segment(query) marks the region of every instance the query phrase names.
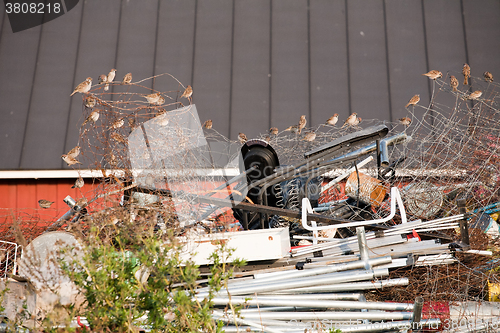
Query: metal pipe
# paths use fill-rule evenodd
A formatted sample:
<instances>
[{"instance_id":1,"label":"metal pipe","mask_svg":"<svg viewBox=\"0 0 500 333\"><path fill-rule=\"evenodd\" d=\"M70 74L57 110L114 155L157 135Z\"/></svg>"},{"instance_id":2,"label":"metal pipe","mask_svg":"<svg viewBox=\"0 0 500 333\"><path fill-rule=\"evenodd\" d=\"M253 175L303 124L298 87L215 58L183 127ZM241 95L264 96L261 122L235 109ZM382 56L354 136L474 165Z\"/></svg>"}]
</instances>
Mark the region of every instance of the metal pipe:
<instances>
[{"instance_id":1,"label":"metal pipe","mask_svg":"<svg viewBox=\"0 0 500 333\"><path fill-rule=\"evenodd\" d=\"M363 227L357 227L356 230L360 255L361 261L365 263L364 268L368 270L372 268L370 264L370 260L368 250L365 232L365 228Z\"/></svg>"},{"instance_id":2,"label":"metal pipe","mask_svg":"<svg viewBox=\"0 0 500 333\"><path fill-rule=\"evenodd\" d=\"M408 278L400 278L398 279L392 279L379 281L361 282L342 283L338 284L321 285L308 287L297 288L289 289L285 291L276 291L268 294L303 294L312 293L333 292L337 292L356 291L363 290L380 289L388 287L399 286L405 286L409 284Z\"/></svg>"},{"instance_id":3,"label":"metal pipe","mask_svg":"<svg viewBox=\"0 0 500 333\"><path fill-rule=\"evenodd\" d=\"M374 277L386 276L389 274L387 269L375 269L370 271L360 270L350 271L346 272L325 274L314 278L307 277L291 280L272 282L267 282L245 286L234 287L231 285L228 290L224 288L218 293L221 294L228 292L232 295L243 295L267 292L281 290L318 285L332 284L355 281L361 281L376 278ZM208 292L200 292L197 297L202 298L208 296Z\"/></svg>"},{"instance_id":4,"label":"metal pipe","mask_svg":"<svg viewBox=\"0 0 500 333\"><path fill-rule=\"evenodd\" d=\"M256 285L266 283L301 278L326 274L331 273L342 272L350 270L361 269L365 267L365 263L362 261L353 261L351 262L331 265L324 267L313 268L301 270L286 271L280 272L256 274L254 276L254 280L247 280L240 282L235 282L230 284L231 289L240 285L243 286ZM377 266L391 263L392 261L391 255L372 259L368 260L371 266ZM199 288L200 292L208 291L208 288Z\"/></svg>"},{"instance_id":5,"label":"metal pipe","mask_svg":"<svg viewBox=\"0 0 500 333\"><path fill-rule=\"evenodd\" d=\"M301 299L302 300L271 298L273 297L262 297L258 296L254 298L245 297L231 296L231 298L225 297L216 297L211 300L215 305L240 304L263 307L270 306L282 306L305 307L321 309L356 309L360 310L364 309L373 310L396 311L410 311L414 309L414 305L410 303L371 302L355 301L323 300ZM265 307L260 309L264 311Z\"/></svg>"},{"instance_id":6,"label":"metal pipe","mask_svg":"<svg viewBox=\"0 0 500 333\"><path fill-rule=\"evenodd\" d=\"M276 333L284 333L280 330L274 329L269 327L265 327L265 326L258 323L254 323L254 322L249 320L238 318L235 315L232 319L227 318L221 313L214 311L212 315L214 317L218 319L219 320L230 323L236 321L237 323L246 325L260 329L265 332Z\"/></svg>"},{"instance_id":7,"label":"metal pipe","mask_svg":"<svg viewBox=\"0 0 500 333\"><path fill-rule=\"evenodd\" d=\"M385 168L389 166L389 159L388 148L388 144L386 140L381 140L379 145L380 155L379 154L380 161L380 165Z\"/></svg>"},{"instance_id":8,"label":"metal pipe","mask_svg":"<svg viewBox=\"0 0 500 333\"><path fill-rule=\"evenodd\" d=\"M420 323L422 314L422 310L424 302L424 300L422 297L418 296L419 297L416 297L413 309L412 324L412 325L415 323Z\"/></svg>"},{"instance_id":9,"label":"metal pipe","mask_svg":"<svg viewBox=\"0 0 500 333\"><path fill-rule=\"evenodd\" d=\"M359 311L353 312L333 312L327 311L329 312L272 312L250 313L246 314L245 319L253 320L266 319L293 320L356 320L360 319L377 320L411 320L413 312L393 312L377 311L362 313L362 315ZM363 318L360 318L361 314Z\"/></svg>"}]
</instances>

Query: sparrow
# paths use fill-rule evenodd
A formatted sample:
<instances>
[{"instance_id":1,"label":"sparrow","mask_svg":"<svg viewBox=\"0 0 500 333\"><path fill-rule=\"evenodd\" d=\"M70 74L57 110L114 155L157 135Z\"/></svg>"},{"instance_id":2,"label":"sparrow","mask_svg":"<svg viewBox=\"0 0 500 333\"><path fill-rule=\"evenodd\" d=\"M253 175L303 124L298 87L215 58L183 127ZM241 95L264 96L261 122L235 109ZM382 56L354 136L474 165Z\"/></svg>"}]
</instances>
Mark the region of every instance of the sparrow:
<instances>
[{"instance_id":1,"label":"sparrow","mask_svg":"<svg viewBox=\"0 0 500 333\"><path fill-rule=\"evenodd\" d=\"M207 129L211 129L213 124L212 120L210 119L209 119L204 122L202 127L206 128Z\"/></svg>"},{"instance_id":2,"label":"sparrow","mask_svg":"<svg viewBox=\"0 0 500 333\"><path fill-rule=\"evenodd\" d=\"M192 86L188 85L181 96L181 98L188 98L192 96L193 92Z\"/></svg>"},{"instance_id":3,"label":"sparrow","mask_svg":"<svg viewBox=\"0 0 500 333\"><path fill-rule=\"evenodd\" d=\"M156 123L160 126L167 126L169 123L169 118L166 116L162 117L159 117L156 121Z\"/></svg>"},{"instance_id":4,"label":"sparrow","mask_svg":"<svg viewBox=\"0 0 500 333\"><path fill-rule=\"evenodd\" d=\"M117 70L113 68L108 74L107 77L106 82L106 86L105 84L104 90L107 91L109 90L109 83L112 83L115 77L116 72Z\"/></svg>"},{"instance_id":5,"label":"sparrow","mask_svg":"<svg viewBox=\"0 0 500 333\"><path fill-rule=\"evenodd\" d=\"M79 206L81 208L85 207L88 203L88 200L84 197L79 199L78 199L75 204L75 206Z\"/></svg>"},{"instance_id":6,"label":"sparrow","mask_svg":"<svg viewBox=\"0 0 500 333\"><path fill-rule=\"evenodd\" d=\"M336 126L334 125L338 122L338 118L339 116L336 112L334 115L327 120L325 124L332 126Z\"/></svg>"},{"instance_id":7,"label":"sparrow","mask_svg":"<svg viewBox=\"0 0 500 333\"><path fill-rule=\"evenodd\" d=\"M271 141L271 139L270 135L266 135L264 138L264 141L269 142Z\"/></svg>"},{"instance_id":8,"label":"sparrow","mask_svg":"<svg viewBox=\"0 0 500 333\"><path fill-rule=\"evenodd\" d=\"M127 73L124 77L122 81L122 84L130 84L132 81L132 73Z\"/></svg>"},{"instance_id":9,"label":"sparrow","mask_svg":"<svg viewBox=\"0 0 500 333\"><path fill-rule=\"evenodd\" d=\"M124 137L120 134L115 132L112 132L110 135L110 137L114 140L122 143L126 143L126 141Z\"/></svg>"},{"instance_id":10,"label":"sparrow","mask_svg":"<svg viewBox=\"0 0 500 333\"><path fill-rule=\"evenodd\" d=\"M76 93L78 92L81 93L86 93L91 89L92 83L92 78L90 77L88 77L85 81L79 84L74 90L70 96L72 96Z\"/></svg>"},{"instance_id":11,"label":"sparrow","mask_svg":"<svg viewBox=\"0 0 500 333\"><path fill-rule=\"evenodd\" d=\"M361 117L357 117L355 121L354 122L354 126L356 126L360 123L362 122L362 118Z\"/></svg>"},{"instance_id":12,"label":"sparrow","mask_svg":"<svg viewBox=\"0 0 500 333\"><path fill-rule=\"evenodd\" d=\"M493 82L493 75L489 72L487 71L483 73L484 78L486 82Z\"/></svg>"},{"instance_id":13,"label":"sparrow","mask_svg":"<svg viewBox=\"0 0 500 333\"><path fill-rule=\"evenodd\" d=\"M107 81L107 76L105 74L101 74L98 79L98 83L100 84L108 82Z\"/></svg>"},{"instance_id":14,"label":"sparrow","mask_svg":"<svg viewBox=\"0 0 500 333\"><path fill-rule=\"evenodd\" d=\"M243 144L247 142L248 140L245 134L240 132L238 135L238 139L241 144Z\"/></svg>"},{"instance_id":15,"label":"sparrow","mask_svg":"<svg viewBox=\"0 0 500 333\"><path fill-rule=\"evenodd\" d=\"M290 126L286 129L283 131L289 131L294 134L299 133L300 135L300 129L299 131L298 125L293 125L291 126Z\"/></svg>"},{"instance_id":16,"label":"sparrow","mask_svg":"<svg viewBox=\"0 0 500 333\"><path fill-rule=\"evenodd\" d=\"M151 93L153 94L146 95L144 96L150 105L151 104L156 104L160 101L160 97L161 97L160 93Z\"/></svg>"},{"instance_id":17,"label":"sparrow","mask_svg":"<svg viewBox=\"0 0 500 333\"><path fill-rule=\"evenodd\" d=\"M131 130L133 130L137 127L135 118L128 118L128 124Z\"/></svg>"},{"instance_id":18,"label":"sparrow","mask_svg":"<svg viewBox=\"0 0 500 333\"><path fill-rule=\"evenodd\" d=\"M279 132L278 128L276 127L271 127L269 131L270 134L276 136Z\"/></svg>"},{"instance_id":19,"label":"sparrow","mask_svg":"<svg viewBox=\"0 0 500 333\"><path fill-rule=\"evenodd\" d=\"M99 112L97 111L93 111L86 119L83 123L82 126L86 125L87 123L91 121L95 123L98 120L99 116Z\"/></svg>"},{"instance_id":20,"label":"sparrow","mask_svg":"<svg viewBox=\"0 0 500 333\"><path fill-rule=\"evenodd\" d=\"M357 113L352 113L346 120L341 128L344 128L346 126L354 126L358 124L359 124L359 119L358 121Z\"/></svg>"},{"instance_id":21,"label":"sparrow","mask_svg":"<svg viewBox=\"0 0 500 333\"><path fill-rule=\"evenodd\" d=\"M115 129L117 129L123 126L124 124L124 118L123 118L116 120L110 127L110 128Z\"/></svg>"},{"instance_id":22,"label":"sparrow","mask_svg":"<svg viewBox=\"0 0 500 333\"><path fill-rule=\"evenodd\" d=\"M404 118L400 118L399 121L402 125L407 126L409 126L411 123L411 119L408 117L402 117Z\"/></svg>"},{"instance_id":23,"label":"sparrow","mask_svg":"<svg viewBox=\"0 0 500 333\"><path fill-rule=\"evenodd\" d=\"M72 158L76 158L79 155L80 151L80 147L78 146L76 146L68 152L67 155L68 156Z\"/></svg>"},{"instance_id":24,"label":"sparrow","mask_svg":"<svg viewBox=\"0 0 500 333\"><path fill-rule=\"evenodd\" d=\"M39 206L44 209L47 209L51 207L51 205L55 202L52 202L48 200L43 199L39 199L41 200L38 200Z\"/></svg>"},{"instance_id":25,"label":"sparrow","mask_svg":"<svg viewBox=\"0 0 500 333\"><path fill-rule=\"evenodd\" d=\"M421 75L423 75L429 77L431 79L435 80L442 77L442 73L440 71L434 70L432 70L427 73Z\"/></svg>"},{"instance_id":26,"label":"sparrow","mask_svg":"<svg viewBox=\"0 0 500 333\"><path fill-rule=\"evenodd\" d=\"M160 95L157 102L154 104L160 106L164 104L165 103L165 99L164 97Z\"/></svg>"},{"instance_id":27,"label":"sparrow","mask_svg":"<svg viewBox=\"0 0 500 333\"><path fill-rule=\"evenodd\" d=\"M475 91L469 94L468 99L475 100L479 98L482 94L482 91L478 90Z\"/></svg>"},{"instance_id":28,"label":"sparrow","mask_svg":"<svg viewBox=\"0 0 500 333\"><path fill-rule=\"evenodd\" d=\"M61 157L68 165L69 166L76 164L80 164L82 163L76 160L76 159L72 157L67 155L68 154L63 154Z\"/></svg>"},{"instance_id":29,"label":"sparrow","mask_svg":"<svg viewBox=\"0 0 500 333\"><path fill-rule=\"evenodd\" d=\"M452 88L453 92L456 92L457 90L457 86L458 88L459 83L455 76L451 75L450 78L450 85Z\"/></svg>"},{"instance_id":30,"label":"sparrow","mask_svg":"<svg viewBox=\"0 0 500 333\"><path fill-rule=\"evenodd\" d=\"M306 117L305 115L301 115L300 119L299 120L298 126L299 130L299 135L301 131L306 125L307 123Z\"/></svg>"},{"instance_id":31,"label":"sparrow","mask_svg":"<svg viewBox=\"0 0 500 333\"><path fill-rule=\"evenodd\" d=\"M303 139L302 140L302 141L306 141L310 142L314 141L316 137L316 133L314 132L309 132L307 133L306 133Z\"/></svg>"},{"instance_id":32,"label":"sparrow","mask_svg":"<svg viewBox=\"0 0 500 333\"><path fill-rule=\"evenodd\" d=\"M468 83L468 78L470 78L470 66L466 63L464 63L462 72L464 76L464 83L462 84L467 85Z\"/></svg>"},{"instance_id":33,"label":"sparrow","mask_svg":"<svg viewBox=\"0 0 500 333\"><path fill-rule=\"evenodd\" d=\"M97 101L95 97L91 95L90 95L86 97L85 102L85 106L88 108L93 108L96 104Z\"/></svg>"},{"instance_id":34,"label":"sparrow","mask_svg":"<svg viewBox=\"0 0 500 333\"><path fill-rule=\"evenodd\" d=\"M416 105L420 100L419 94L415 95L409 100L409 101L405 107L406 108L411 105Z\"/></svg>"},{"instance_id":35,"label":"sparrow","mask_svg":"<svg viewBox=\"0 0 500 333\"><path fill-rule=\"evenodd\" d=\"M71 188L82 188L84 186L84 182L83 177L82 179L81 177L77 179L74 184Z\"/></svg>"}]
</instances>

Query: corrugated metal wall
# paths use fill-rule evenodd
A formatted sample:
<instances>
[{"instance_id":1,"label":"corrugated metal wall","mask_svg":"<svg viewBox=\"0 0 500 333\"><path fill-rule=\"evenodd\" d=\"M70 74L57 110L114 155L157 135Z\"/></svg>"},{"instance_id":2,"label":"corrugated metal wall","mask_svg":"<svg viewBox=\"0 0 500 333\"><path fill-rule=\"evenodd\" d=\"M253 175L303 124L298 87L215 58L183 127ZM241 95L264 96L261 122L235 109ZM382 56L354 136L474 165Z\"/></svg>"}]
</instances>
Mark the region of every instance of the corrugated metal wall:
<instances>
[{"instance_id":1,"label":"corrugated metal wall","mask_svg":"<svg viewBox=\"0 0 500 333\"><path fill-rule=\"evenodd\" d=\"M169 72L185 84L192 84L195 92L193 96L202 120L212 118L217 131L234 139L241 130L250 137L268 130L270 126L285 127L296 122L301 114L308 115L309 125L319 125L335 112L345 119L352 111L367 119L374 118L391 121L406 115L404 104L417 92L423 101L430 99L430 81L420 75L431 68L454 74L460 73L463 63L468 61L475 77L487 70L500 78L500 1L404 0L235 0L140 0L82 0L74 9L57 19L37 27L13 35L4 8L0 8L0 169L65 169L60 156L78 143L78 127L83 120L80 96L69 97L74 87L88 76L95 78L113 68L118 68L117 79L131 71L136 79Z\"/></svg>"}]
</instances>

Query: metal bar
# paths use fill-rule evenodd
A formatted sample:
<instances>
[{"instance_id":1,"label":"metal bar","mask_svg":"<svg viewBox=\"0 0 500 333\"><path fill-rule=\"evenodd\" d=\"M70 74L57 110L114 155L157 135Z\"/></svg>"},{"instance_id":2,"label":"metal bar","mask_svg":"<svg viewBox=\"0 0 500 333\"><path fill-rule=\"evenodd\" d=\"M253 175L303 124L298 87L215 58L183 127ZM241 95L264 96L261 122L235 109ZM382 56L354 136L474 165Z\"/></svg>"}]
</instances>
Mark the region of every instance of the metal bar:
<instances>
[{"instance_id":1,"label":"metal bar","mask_svg":"<svg viewBox=\"0 0 500 333\"><path fill-rule=\"evenodd\" d=\"M411 320L413 312L384 312L386 311L378 312L365 312L361 314L359 311L353 312L335 312L272 312L250 313L246 314L245 319L255 320L262 319L298 320L357 320L359 319L362 314L362 319L375 320Z\"/></svg>"},{"instance_id":2,"label":"metal bar","mask_svg":"<svg viewBox=\"0 0 500 333\"><path fill-rule=\"evenodd\" d=\"M368 270L369 269L371 269L368 250L367 242L365 234L365 230L364 227L357 227L356 230L358 240L358 244L360 255L361 261L365 263L364 268Z\"/></svg>"},{"instance_id":3,"label":"metal bar","mask_svg":"<svg viewBox=\"0 0 500 333\"><path fill-rule=\"evenodd\" d=\"M377 281L363 282L356 282L335 284L325 285L321 285L309 287L297 288L289 289L285 291L277 291L267 294L300 294L313 293L332 292L336 292L357 291L362 290L381 289L386 287L401 286L405 286L409 284L408 278L400 278L396 279L393 279Z\"/></svg>"},{"instance_id":4,"label":"metal bar","mask_svg":"<svg viewBox=\"0 0 500 333\"><path fill-rule=\"evenodd\" d=\"M233 287L233 285L229 286L229 290L225 289L226 288L220 290L219 295L229 292L233 296L244 295L282 290L318 285L322 285L346 282L361 281L375 278L376 277L386 276L389 274L387 269L375 269L369 271L359 270L337 273L324 274L314 278L308 277L291 280L274 282L264 282L256 284L251 284L244 286ZM201 298L208 296L208 292L200 292L197 296Z\"/></svg>"},{"instance_id":5,"label":"metal bar","mask_svg":"<svg viewBox=\"0 0 500 333\"><path fill-rule=\"evenodd\" d=\"M414 323L420 323L422 314L422 310L424 302L424 300L421 296L417 296L419 297L416 297L413 309L412 323L412 327Z\"/></svg>"},{"instance_id":6,"label":"metal bar","mask_svg":"<svg viewBox=\"0 0 500 333\"><path fill-rule=\"evenodd\" d=\"M470 245L468 227L468 223L466 215L466 200L465 198L461 198L457 200L457 205L459 209L459 213L464 215L464 217L460 222L460 228L461 242L468 247Z\"/></svg>"},{"instance_id":7,"label":"metal bar","mask_svg":"<svg viewBox=\"0 0 500 333\"><path fill-rule=\"evenodd\" d=\"M231 296L231 298L225 297L216 297L211 300L215 305L239 304L243 304L251 306L284 306L305 307L323 309L360 309L395 311L410 311L414 308L414 304L408 303L375 302L350 301L332 300L312 300L303 299L299 300L289 299L274 299L269 297L263 298L258 296L254 298Z\"/></svg>"}]
</instances>

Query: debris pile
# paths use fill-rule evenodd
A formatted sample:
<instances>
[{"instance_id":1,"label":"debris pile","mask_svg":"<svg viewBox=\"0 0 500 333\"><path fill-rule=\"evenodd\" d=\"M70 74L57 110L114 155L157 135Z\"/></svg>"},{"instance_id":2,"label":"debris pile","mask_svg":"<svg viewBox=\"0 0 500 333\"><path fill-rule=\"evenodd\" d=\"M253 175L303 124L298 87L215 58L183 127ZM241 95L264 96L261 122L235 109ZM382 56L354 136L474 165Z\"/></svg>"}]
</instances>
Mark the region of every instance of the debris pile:
<instances>
[{"instance_id":1,"label":"debris pile","mask_svg":"<svg viewBox=\"0 0 500 333\"><path fill-rule=\"evenodd\" d=\"M214 318L227 322L226 332L241 329L286 332L340 328L342 332L404 330L415 324L448 330L435 302L460 302L459 312L471 319L470 301L498 300L499 235L500 185L499 86L489 73L482 78L470 77L470 67L464 66L465 87L460 87L455 76L445 77L438 70L423 74L431 79L432 98L424 103L416 93L405 106L406 115L396 123L363 119L354 112L344 120L336 113L323 124L308 128L306 115L284 129L274 127L257 138L249 138L241 131L236 140L229 140L217 131L217 124L208 119L200 119L196 107L192 102L193 88L183 86L169 74L154 77L155 85L169 88L155 90L145 87L147 80L133 82L129 72L121 84L114 81L116 69L102 77L99 84L93 87L89 78L72 92L83 94L83 115L78 146L61 157L76 169L85 165L102 172L102 183L84 197L64 200L71 209L56 221L52 221L47 231L92 224L93 205L104 200L108 210L128 208L131 221L140 221L141 211L154 212L155 231L160 235L170 228L186 243L185 254L195 260L204 274L209 274L208 250L215 240L234 241L236 254L249 261L247 265L235 270L235 276L214 300ZM201 300L207 296L207 287L201 282L196 297ZM50 205L50 198L44 198L39 204ZM477 312L475 319L488 319ZM81 187L81 177L73 186ZM236 312L233 305L244 306Z\"/></svg>"}]
</instances>

